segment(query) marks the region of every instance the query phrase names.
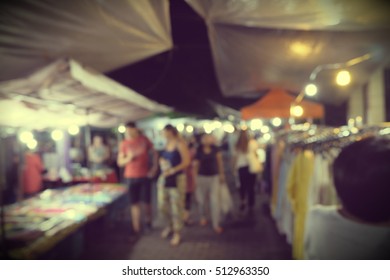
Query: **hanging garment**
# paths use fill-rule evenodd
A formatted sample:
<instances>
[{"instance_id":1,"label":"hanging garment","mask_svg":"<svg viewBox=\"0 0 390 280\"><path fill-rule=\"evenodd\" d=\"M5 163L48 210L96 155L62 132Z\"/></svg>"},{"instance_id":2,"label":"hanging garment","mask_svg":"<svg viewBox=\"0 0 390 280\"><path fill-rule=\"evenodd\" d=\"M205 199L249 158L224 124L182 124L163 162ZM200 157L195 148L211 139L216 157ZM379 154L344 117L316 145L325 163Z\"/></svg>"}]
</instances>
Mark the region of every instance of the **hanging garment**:
<instances>
[{"instance_id":1,"label":"hanging garment","mask_svg":"<svg viewBox=\"0 0 390 280\"><path fill-rule=\"evenodd\" d=\"M278 190L279 182L278 184L279 176L280 165L282 161L281 159L284 151L285 145L284 141L280 141L273 147L272 156L272 179L273 183L272 187L271 206L271 212L273 216L275 216L275 212L277 201L278 194Z\"/></svg>"},{"instance_id":2,"label":"hanging garment","mask_svg":"<svg viewBox=\"0 0 390 280\"><path fill-rule=\"evenodd\" d=\"M337 206L318 206L309 211L305 234L305 251L304 255L306 259L324 259L329 260L352 259L362 259L366 260L379 259L390 259L390 227L380 226L375 226L356 222L343 217L339 212Z\"/></svg>"},{"instance_id":3,"label":"hanging garment","mask_svg":"<svg viewBox=\"0 0 390 280\"><path fill-rule=\"evenodd\" d=\"M303 259L304 255L303 251L304 245L304 232L305 222L308 205L308 191L314 168L314 153L310 150L304 150L298 154L294 161L289 173L288 178L287 192L289 197L294 215L294 227L293 250L293 259Z\"/></svg>"},{"instance_id":4,"label":"hanging garment","mask_svg":"<svg viewBox=\"0 0 390 280\"><path fill-rule=\"evenodd\" d=\"M283 171L284 174L282 175L284 179L282 180L283 184L279 184L280 192L278 204L280 215L278 226L279 230L286 236L286 241L290 244L292 244L294 231L293 233L294 217L291 202L289 199L287 192L288 175L289 171L292 167L296 154L287 150L286 157L284 158L285 164L285 168Z\"/></svg>"},{"instance_id":5,"label":"hanging garment","mask_svg":"<svg viewBox=\"0 0 390 280\"><path fill-rule=\"evenodd\" d=\"M280 233L284 234L289 237L292 233L283 226L283 224L287 218L286 216L291 217L291 205L290 207L286 204L290 204L286 192L287 188L287 184L288 174L295 157L295 155L287 150L286 150L283 156L281 161L278 179L278 192L276 204L274 212L274 217L276 221L277 227Z\"/></svg>"}]
</instances>

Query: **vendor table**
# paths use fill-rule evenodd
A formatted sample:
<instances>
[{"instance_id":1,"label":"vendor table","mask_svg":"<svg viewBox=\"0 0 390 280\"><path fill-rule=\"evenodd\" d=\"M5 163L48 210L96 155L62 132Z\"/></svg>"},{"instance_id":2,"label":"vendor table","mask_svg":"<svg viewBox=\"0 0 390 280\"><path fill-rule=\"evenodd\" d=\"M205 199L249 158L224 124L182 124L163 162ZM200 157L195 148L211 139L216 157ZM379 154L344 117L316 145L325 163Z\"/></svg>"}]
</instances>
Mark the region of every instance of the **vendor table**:
<instances>
[{"instance_id":1,"label":"vendor table","mask_svg":"<svg viewBox=\"0 0 390 280\"><path fill-rule=\"evenodd\" d=\"M64 182L60 179L52 180L48 178L44 178L43 180L43 184L45 189L55 188L67 186L70 186L82 183L90 183L88 182L97 183L118 183L118 179L116 174L114 170L113 170L109 172L108 172L102 176L93 176L89 178L81 176L77 176L73 177L72 181L68 182Z\"/></svg>"},{"instance_id":2,"label":"vendor table","mask_svg":"<svg viewBox=\"0 0 390 280\"><path fill-rule=\"evenodd\" d=\"M85 224L98 218L106 213L109 205L124 195L128 191L122 184L108 184L92 183L90 184L83 184L60 189L47 190L29 199L5 207L5 228L6 246L8 253L8 257L14 259L35 259L48 252L63 240L80 230Z\"/></svg>"}]
</instances>

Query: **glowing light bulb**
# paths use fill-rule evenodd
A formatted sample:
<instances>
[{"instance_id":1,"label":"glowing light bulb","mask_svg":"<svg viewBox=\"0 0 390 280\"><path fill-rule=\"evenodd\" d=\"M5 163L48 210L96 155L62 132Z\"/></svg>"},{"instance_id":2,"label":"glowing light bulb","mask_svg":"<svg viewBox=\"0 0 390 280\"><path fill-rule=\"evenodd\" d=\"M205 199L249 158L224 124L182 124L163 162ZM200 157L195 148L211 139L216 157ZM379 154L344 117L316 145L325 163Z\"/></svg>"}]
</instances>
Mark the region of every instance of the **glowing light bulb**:
<instances>
[{"instance_id":1,"label":"glowing light bulb","mask_svg":"<svg viewBox=\"0 0 390 280\"><path fill-rule=\"evenodd\" d=\"M192 133L194 131L194 127L190 125L186 127L187 134L188 133Z\"/></svg>"},{"instance_id":2,"label":"glowing light bulb","mask_svg":"<svg viewBox=\"0 0 390 280\"><path fill-rule=\"evenodd\" d=\"M263 139L266 141L269 141L271 139L271 135L268 133L267 133L263 135Z\"/></svg>"},{"instance_id":3,"label":"glowing light bulb","mask_svg":"<svg viewBox=\"0 0 390 280\"><path fill-rule=\"evenodd\" d=\"M52 131L51 136L53 140L58 141L62 139L63 137L63 132L61 130L55 129L57 130Z\"/></svg>"},{"instance_id":4,"label":"glowing light bulb","mask_svg":"<svg viewBox=\"0 0 390 280\"><path fill-rule=\"evenodd\" d=\"M234 126L232 124L228 123L226 124L225 125L224 123L223 128L226 133L233 133L235 130Z\"/></svg>"},{"instance_id":5,"label":"glowing light bulb","mask_svg":"<svg viewBox=\"0 0 390 280\"><path fill-rule=\"evenodd\" d=\"M274 118L272 121L272 125L276 127L278 127L282 124L282 120L279 118Z\"/></svg>"},{"instance_id":6,"label":"glowing light bulb","mask_svg":"<svg viewBox=\"0 0 390 280\"><path fill-rule=\"evenodd\" d=\"M291 114L296 117L301 117L303 115L304 111L302 107L298 105L294 106L291 109Z\"/></svg>"},{"instance_id":7,"label":"glowing light bulb","mask_svg":"<svg viewBox=\"0 0 390 280\"><path fill-rule=\"evenodd\" d=\"M307 84L305 88L305 92L307 96L311 96L311 97L316 95L318 91L318 89L316 85L314 84Z\"/></svg>"},{"instance_id":8,"label":"glowing light bulb","mask_svg":"<svg viewBox=\"0 0 390 280\"><path fill-rule=\"evenodd\" d=\"M355 122L356 126L361 126L363 124L363 120L361 116L357 116L355 119Z\"/></svg>"},{"instance_id":9,"label":"glowing light bulb","mask_svg":"<svg viewBox=\"0 0 390 280\"><path fill-rule=\"evenodd\" d=\"M21 142L26 144L32 139L34 139L33 134L29 131L26 131L22 132L19 136L19 138Z\"/></svg>"},{"instance_id":10,"label":"glowing light bulb","mask_svg":"<svg viewBox=\"0 0 390 280\"><path fill-rule=\"evenodd\" d=\"M290 45L290 50L294 53L303 57L304 57L310 54L311 50L311 47L305 43L299 42L294 42L294 43Z\"/></svg>"},{"instance_id":11,"label":"glowing light bulb","mask_svg":"<svg viewBox=\"0 0 390 280\"><path fill-rule=\"evenodd\" d=\"M127 128L123 125L120 125L118 128L118 132L121 133L125 133L126 129Z\"/></svg>"},{"instance_id":12,"label":"glowing light bulb","mask_svg":"<svg viewBox=\"0 0 390 280\"><path fill-rule=\"evenodd\" d=\"M352 127L350 130L352 134L357 134L359 131L359 129L355 127Z\"/></svg>"},{"instance_id":13,"label":"glowing light bulb","mask_svg":"<svg viewBox=\"0 0 390 280\"><path fill-rule=\"evenodd\" d=\"M270 130L271 129L267 126L263 126L261 129L261 132L264 134L268 133Z\"/></svg>"},{"instance_id":14,"label":"glowing light bulb","mask_svg":"<svg viewBox=\"0 0 390 280\"><path fill-rule=\"evenodd\" d=\"M348 126L350 127L354 127L355 125L355 119L351 118L348 120Z\"/></svg>"},{"instance_id":15,"label":"glowing light bulb","mask_svg":"<svg viewBox=\"0 0 390 280\"><path fill-rule=\"evenodd\" d=\"M78 126L74 125L70 126L68 129L68 133L71 135L76 135L78 134L80 130Z\"/></svg>"},{"instance_id":16,"label":"glowing light bulb","mask_svg":"<svg viewBox=\"0 0 390 280\"><path fill-rule=\"evenodd\" d=\"M346 137L350 135L350 131L346 130L342 132L342 136L345 136Z\"/></svg>"},{"instance_id":17,"label":"glowing light bulb","mask_svg":"<svg viewBox=\"0 0 390 280\"><path fill-rule=\"evenodd\" d=\"M178 127L176 127L179 132L183 132L184 130L184 124L181 123L176 126Z\"/></svg>"},{"instance_id":18,"label":"glowing light bulb","mask_svg":"<svg viewBox=\"0 0 390 280\"><path fill-rule=\"evenodd\" d=\"M214 129L213 125L209 123L205 123L207 124L204 124L204 129L207 134L211 133Z\"/></svg>"},{"instance_id":19,"label":"glowing light bulb","mask_svg":"<svg viewBox=\"0 0 390 280\"><path fill-rule=\"evenodd\" d=\"M222 127L222 123L219 121L215 121L213 125L214 128L217 129Z\"/></svg>"},{"instance_id":20,"label":"glowing light bulb","mask_svg":"<svg viewBox=\"0 0 390 280\"><path fill-rule=\"evenodd\" d=\"M27 146L30 150L31 148L31 150L36 148L38 143L37 142L35 139L30 139L29 141L28 139Z\"/></svg>"},{"instance_id":21,"label":"glowing light bulb","mask_svg":"<svg viewBox=\"0 0 390 280\"><path fill-rule=\"evenodd\" d=\"M260 128L264 125L263 124L262 120L258 119L253 119L252 121L251 119L250 126L251 130L255 130L262 129Z\"/></svg>"},{"instance_id":22,"label":"glowing light bulb","mask_svg":"<svg viewBox=\"0 0 390 280\"><path fill-rule=\"evenodd\" d=\"M337 73L336 79L336 83L340 86L347 86L351 81L351 76L349 72L350 71L342 70Z\"/></svg>"}]
</instances>

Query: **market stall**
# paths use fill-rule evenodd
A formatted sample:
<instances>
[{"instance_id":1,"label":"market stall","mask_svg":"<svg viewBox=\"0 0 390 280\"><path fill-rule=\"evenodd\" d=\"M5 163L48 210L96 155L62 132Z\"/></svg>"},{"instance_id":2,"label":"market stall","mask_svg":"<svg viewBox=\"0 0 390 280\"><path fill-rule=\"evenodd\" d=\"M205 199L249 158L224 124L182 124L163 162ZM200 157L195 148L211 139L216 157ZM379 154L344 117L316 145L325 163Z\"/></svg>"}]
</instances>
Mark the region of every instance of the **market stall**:
<instances>
[{"instance_id":1,"label":"market stall","mask_svg":"<svg viewBox=\"0 0 390 280\"><path fill-rule=\"evenodd\" d=\"M277 117L282 118L290 118L292 115L291 109L292 105L296 102L296 97L283 90L275 89L268 92L265 96L255 103L245 107L241 109L241 116L243 120L248 120L256 118L273 118ZM324 109L323 105L313 102L303 100L298 104L302 109L302 113L298 115L293 115L294 117L307 118L319 118L319 119L324 117Z\"/></svg>"},{"instance_id":2,"label":"market stall","mask_svg":"<svg viewBox=\"0 0 390 280\"><path fill-rule=\"evenodd\" d=\"M107 207L113 203L127 192L126 188L119 184L84 184L66 188L54 190L46 190L38 195L9 206L5 207L5 234L7 242L7 251L8 257L16 259L36 259L43 255L56 246L60 242L82 228L85 224L94 220L107 213Z\"/></svg>"},{"instance_id":3,"label":"market stall","mask_svg":"<svg viewBox=\"0 0 390 280\"><path fill-rule=\"evenodd\" d=\"M88 222L104 214L106 208L127 192L122 185L109 185L100 183L119 181L108 168L92 172L87 164L79 174L72 174L69 157L70 138L81 130L84 132L85 148L91 143L91 126L103 128L115 128L128 121L135 121L155 114L170 112L170 108L154 102L91 69L86 67L71 59L61 59L25 77L0 83L0 122L1 136L5 137L9 134L15 134L19 153L19 172L26 182L32 179L31 174L24 172L23 165L27 165L25 153L33 157L39 144L38 134L47 131L54 142L53 153L45 159L46 164L45 168L54 170L46 170L45 180L59 183L56 187L68 186L68 188L50 189L3 209L2 204L2 242L7 250L2 253L12 258L37 258L80 229ZM38 176L44 164L39 162ZM61 179L52 175L57 173L62 174ZM2 181L2 190L6 183ZM73 186L78 183L86 184ZM7 161L2 159L3 164Z\"/></svg>"}]
</instances>

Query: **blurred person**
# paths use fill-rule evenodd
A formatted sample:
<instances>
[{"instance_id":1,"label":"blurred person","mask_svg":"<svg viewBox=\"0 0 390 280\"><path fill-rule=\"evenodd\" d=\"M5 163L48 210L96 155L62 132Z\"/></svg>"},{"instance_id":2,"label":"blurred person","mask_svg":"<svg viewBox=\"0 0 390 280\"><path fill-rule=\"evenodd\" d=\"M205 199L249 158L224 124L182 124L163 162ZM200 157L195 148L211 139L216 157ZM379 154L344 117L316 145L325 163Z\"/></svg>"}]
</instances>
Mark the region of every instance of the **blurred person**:
<instances>
[{"instance_id":1,"label":"blurred person","mask_svg":"<svg viewBox=\"0 0 390 280\"><path fill-rule=\"evenodd\" d=\"M343 149L335 161L333 167L333 175L335 187L341 202L341 206L316 206L309 212L306 225L305 242L305 259L390 259L390 253L390 166L390 140L382 138L367 138L351 144Z\"/></svg>"},{"instance_id":2,"label":"blurred person","mask_svg":"<svg viewBox=\"0 0 390 280\"><path fill-rule=\"evenodd\" d=\"M6 170L5 179L6 184L5 189L3 194L5 204L11 204L16 202L17 198L17 193L19 189L19 168L20 158L19 153L18 142L15 136L11 136L6 138L0 145L4 145L5 161Z\"/></svg>"},{"instance_id":3,"label":"blurred person","mask_svg":"<svg viewBox=\"0 0 390 280\"><path fill-rule=\"evenodd\" d=\"M187 225L191 225L192 223L190 216L192 201L192 196L195 190L195 178L194 161L196 153L196 147L195 138L191 137L188 142L188 148L190 156L190 163L188 167L187 167L185 171L186 177L186 187L185 202L184 219L184 223Z\"/></svg>"},{"instance_id":4,"label":"blurred person","mask_svg":"<svg viewBox=\"0 0 390 280\"><path fill-rule=\"evenodd\" d=\"M124 172L124 178L129 189L130 205L130 210L131 214L133 231L137 236L141 230L141 213L140 202L143 201L145 211L146 227L150 229L152 221L151 192L151 186L149 178L155 176L158 166L158 156L150 140L145 136L141 134L133 121L126 124L126 131L125 138L119 145L117 161L119 167L125 167ZM150 164L149 154L153 155L152 164Z\"/></svg>"},{"instance_id":5,"label":"blurred person","mask_svg":"<svg viewBox=\"0 0 390 280\"><path fill-rule=\"evenodd\" d=\"M107 162L109 158L109 150L107 146L104 143L102 136L98 135L95 135L92 140L92 144L88 149L88 159L91 165L90 166L92 171L95 171L105 169L107 166Z\"/></svg>"},{"instance_id":6,"label":"blurred person","mask_svg":"<svg viewBox=\"0 0 390 280\"><path fill-rule=\"evenodd\" d=\"M22 187L19 191L18 196L18 200L21 200L23 198L28 198L33 196L39 193L43 188L43 176L42 176L45 171L44 166L40 157L36 149L32 149L34 150L29 150L25 153L23 167L22 172L23 176Z\"/></svg>"},{"instance_id":7,"label":"blurred person","mask_svg":"<svg viewBox=\"0 0 390 280\"><path fill-rule=\"evenodd\" d=\"M190 156L186 142L180 137L176 129L171 125L166 125L163 131L164 137L166 140L166 144L163 151L161 152L160 163L162 173L158 181L158 202L160 211L164 219L165 227L161 233L161 237L165 239L173 232L173 235L170 243L173 247L179 245L181 238L181 230L183 226L183 216L185 199L186 185L185 169L190 165Z\"/></svg>"},{"instance_id":8,"label":"blurred person","mask_svg":"<svg viewBox=\"0 0 390 280\"><path fill-rule=\"evenodd\" d=\"M120 169L117 163L118 151L118 141L115 137L111 137L108 139L109 155L110 155L109 158L108 162L110 167L114 170L116 177L116 178L120 178Z\"/></svg>"},{"instance_id":9,"label":"blurred person","mask_svg":"<svg viewBox=\"0 0 390 280\"><path fill-rule=\"evenodd\" d=\"M210 204L211 217L213 229L217 234L221 234L224 231L220 224L221 213L220 212L221 207L220 202L220 184L226 183L223 165L222 154L219 149L215 144L215 140L212 135L204 134L201 138L201 143L197 150L194 163L197 177L196 179L197 183L196 192L200 215L200 225L204 226L207 225L206 210L207 205L206 204L208 200Z\"/></svg>"},{"instance_id":10,"label":"blurred person","mask_svg":"<svg viewBox=\"0 0 390 280\"><path fill-rule=\"evenodd\" d=\"M257 175L250 168L250 158L257 158L257 143L255 139L250 138L246 130L241 130L237 141L235 146L235 150L233 156L233 170L237 170L238 175L239 179L240 201L240 211L244 211L248 206L248 212L252 215L255 202L255 187Z\"/></svg>"}]
</instances>

